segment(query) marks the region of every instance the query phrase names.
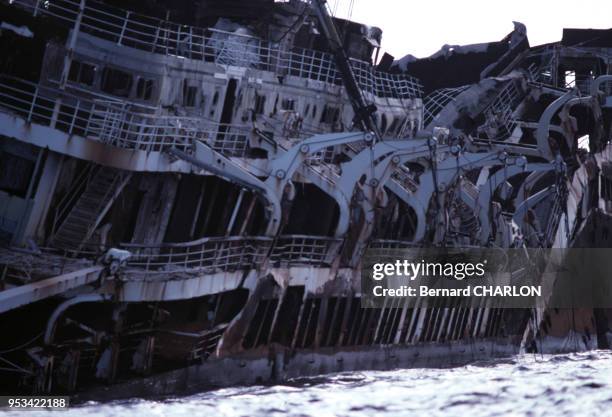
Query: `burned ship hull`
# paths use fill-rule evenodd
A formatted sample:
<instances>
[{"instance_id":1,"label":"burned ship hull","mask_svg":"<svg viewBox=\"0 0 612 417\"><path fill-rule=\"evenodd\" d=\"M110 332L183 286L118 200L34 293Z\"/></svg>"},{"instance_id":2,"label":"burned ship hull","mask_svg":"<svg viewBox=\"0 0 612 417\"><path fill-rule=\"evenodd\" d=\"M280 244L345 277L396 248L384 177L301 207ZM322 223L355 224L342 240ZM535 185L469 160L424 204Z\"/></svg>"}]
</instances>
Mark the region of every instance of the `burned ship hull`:
<instances>
[{"instance_id":1,"label":"burned ship hull","mask_svg":"<svg viewBox=\"0 0 612 417\"><path fill-rule=\"evenodd\" d=\"M611 210L609 180L612 89L612 45L607 31L598 32L599 43L573 46L580 33L569 30L560 43L530 48L521 24L506 39L478 48L447 50L425 60L371 63L380 41L380 30L335 19L337 49L327 30L316 31L317 16L304 1L260 4L269 19L263 26L249 7L239 13L221 1L192 15L170 10L163 18L153 17L155 10L117 8L109 2L12 0L0 4L8 23L2 26L3 60L0 81L0 228L4 245L0 250L1 392L78 393L81 399L176 393L214 386L284 380L331 372L415 366L448 366L525 351L601 348L607 344L606 310L503 309L490 304L468 307L422 302L412 308L397 300L378 308L363 307L360 263L365 251L436 246L567 248L577 244L607 245L605 238L590 239L589 230ZM563 340L577 334L579 342L570 346Z\"/></svg>"}]
</instances>

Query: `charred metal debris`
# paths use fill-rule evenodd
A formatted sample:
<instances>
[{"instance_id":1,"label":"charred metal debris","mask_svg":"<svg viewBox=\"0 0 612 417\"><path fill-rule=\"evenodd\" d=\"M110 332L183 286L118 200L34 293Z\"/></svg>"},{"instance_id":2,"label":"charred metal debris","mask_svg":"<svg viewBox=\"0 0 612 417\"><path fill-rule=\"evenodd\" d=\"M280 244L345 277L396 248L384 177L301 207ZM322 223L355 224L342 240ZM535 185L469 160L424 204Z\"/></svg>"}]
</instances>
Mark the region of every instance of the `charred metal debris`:
<instances>
[{"instance_id":1,"label":"charred metal debris","mask_svg":"<svg viewBox=\"0 0 612 417\"><path fill-rule=\"evenodd\" d=\"M98 2L81 0L4 0L0 2L0 238L0 391L7 393L68 393L101 397L173 393L209 386L282 379L342 370L452 364L524 351L561 351L607 346L609 310L506 310L487 305L469 309L438 306L361 308L359 262L365 250L436 246L535 247L607 246L612 208L612 171L608 145L612 136L612 30L566 29L560 42L530 48L525 27L519 23L502 41L468 46L446 46L429 58L378 56L382 32L377 28L330 17L323 1Z\"/></svg>"}]
</instances>

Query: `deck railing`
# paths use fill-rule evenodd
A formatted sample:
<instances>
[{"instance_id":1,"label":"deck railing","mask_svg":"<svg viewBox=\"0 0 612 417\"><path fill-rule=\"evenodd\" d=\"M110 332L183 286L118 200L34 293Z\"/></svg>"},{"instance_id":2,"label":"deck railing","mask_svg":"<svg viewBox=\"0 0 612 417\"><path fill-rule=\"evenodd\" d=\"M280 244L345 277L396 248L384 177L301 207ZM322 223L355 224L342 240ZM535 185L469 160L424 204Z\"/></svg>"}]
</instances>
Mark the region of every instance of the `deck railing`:
<instances>
[{"instance_id":1,"label":"deck railing","mask_svg":"<svg viewBox=\"0 0 612 417\"><path fill-rule=\"evenodd\" d=\"M252 128L246 125L222 124L195 117L157 115L143 112L151 109L142 107L133 103L104 99L86 98L53 88L12 77L0 76L0 105L28 121L56 128L69 134L81 136L119 147L147 151L161 151L165 148L174 147L183 150L190 149L196 141L204 142L215 150L226 155L242 157L246 154Z\"/></svg>"},{"instance_id":2,"label":"deck railing","mask_svg":"<svg viewBox=\"0 0 612 417\"><path fill-rule=\"evenodd\" d=\"M298 265L330 265L338 251L343 240L329 237L294 235L286 235L274 239L270 237L244 237L240 236L203 238L195 241L182 243L168 243L160 245L122 244L121 248L127 250L132 254L127 263L128 268L135 268L147 274L159 274L175 272L213 271L233 271L241 269L257 268L269 260L271 266Z\"/></svg>"},{"instance_id":3,"label":"deck railing","mask_svg":"<svg viewBox=\"0 0 612 417\"><path fill-rule=\"evenodd\" d=\"M127 263L128 267L137 268L147 272L156 273L164 273L181 271L198 270L216 271L221 270L225 271L256 267L264 262L273 238L261 237L211 237L183 243L168 243L160 245L122 244L122 248L128 250L132 254Z\"/></svg>"},{"instance_id":4,"label":"deck railing","mask_svg":"<svg viewBox=\"0 0 612 417\"><path fill-rule=\"evenodd\" d=\"M303 264L330 265L338 253L342 243L342 239L329 237L323 237L300 235L288 235L286 236L280 236L275 242L270 254L270 259L273 265L278 266L285 264L299 265Z\"/></svg>"},{"instance_id":5,"label":"deck railing","mask_svg":"<svg viewBox=\"0 0 612 417\"><path fill-rule=\"evenodd\" d=\"M209 273L220 271L235 271L245 269L254 269L266 264L270 267L283 267L308 265L321 266L330 266L340 253L344 240L340 238L321 236L293 235L282 235L277 238L257 236L208 237L189 242L152 245L133 243L123 243L119 245L121 249L128 250L131 254L126 263L129 272L155 276L160 274L204 272ZM90 244L73 251L48 247L42 247L43 252L73 256L83 256L91 258L100 258L109 248L94 244ZM420 244L405 240L373 239L367 248L383 253L389 250L420 248Z\"/></svg>"},{"instance_id":6,"label":"deck railing","mask_svg":"<svg viewBox=\"0 0 612 417\"><path fill-rule=\"evenodd\" d=\"M456 97L469 88L469 86L461 86L454 88L444 88L436 90L427 95L423 100L424 112L423 126L428 126L445 107L451 102L455 101Z\"/></svg>"},{"instance_id":7,"label":"deck railing","mask_svg":"<svg viewBox=\"0 0 612 417\"><path fill-rule=\"evenodd\" d=\"M204 28L180 24L142 15L89 0L86 4L80 26L81 31L117 44L154 53L212 62L222 65L229 65L275 72L281 75L291 75L340 85L342 81L340 73L336 70L333 55L324 52L300 48L284 49L278 44L252 36L210 28ZM375 70L371 63L355 60L350 60L357 80L363 90L376 96L407 99L422 97L422 87L416 78L400 74L391 74ZM24 8L36 15L45 15L59 20L62 24L73 27L79 13L80 2L75 0L2 0L11 4Z\"/></svg>"},{"instance_id":8,"label":"deck railing","mask_svg":"<svg viewBox=\"0 0 612 417\"><path fill-rule=\"evenodd\" d=\"M494 119L495 126L494 127L495 134L493 135L487 131L487 125L482 126L489 139L494 140L505 140L512 134L517 124L513 117L515 108L518 104L525 97L526 93L523 89L518 87L516 82L511 80L501 89L491 104L487 107L483 113Z\"/></svg>"}]
</instances>

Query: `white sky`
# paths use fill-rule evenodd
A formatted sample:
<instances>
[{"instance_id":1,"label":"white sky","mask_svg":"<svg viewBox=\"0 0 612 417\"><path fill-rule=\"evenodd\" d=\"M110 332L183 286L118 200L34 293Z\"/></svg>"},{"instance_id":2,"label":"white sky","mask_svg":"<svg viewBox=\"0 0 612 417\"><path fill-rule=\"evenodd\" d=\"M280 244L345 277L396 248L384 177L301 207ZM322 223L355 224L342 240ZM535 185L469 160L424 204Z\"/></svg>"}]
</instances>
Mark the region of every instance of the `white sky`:
<instances>
[{"instance_id":1,"label":"white sky","mask_svg":"<svg viewBox=\"0 0 612 417\"><path fill-rule=\"evenodd\" d=\"M603 29L612 28L612 0L432 0L353 0L353 8L351 20L379 27L383 30L382 49L398 59L409 53L418 57L428 56L439 50L443 44L460 45L501 40L507 34L513 30L512 20L526 24L529 41L532 46L560 40L563 28L592 28ZM334 10L338 1L335 16L348 19L348 11L351 0L328 0L329 7Z\"/></svg>"}]
</instances>

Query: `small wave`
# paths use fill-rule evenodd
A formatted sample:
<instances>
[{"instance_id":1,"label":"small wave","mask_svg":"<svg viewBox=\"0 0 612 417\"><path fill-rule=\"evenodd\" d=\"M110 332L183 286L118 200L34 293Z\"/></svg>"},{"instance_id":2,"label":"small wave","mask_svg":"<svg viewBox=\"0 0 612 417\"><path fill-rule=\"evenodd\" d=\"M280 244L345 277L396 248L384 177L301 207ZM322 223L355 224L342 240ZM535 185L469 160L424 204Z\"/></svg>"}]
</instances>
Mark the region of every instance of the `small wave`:
<instances>
[{"instance_id":1,"label":"small wave","mask_svg":"<svg viewBox=\"0 0 612 417\"><path fill-rule=\"evenodd\" d=\"M64 414L68 417L105 417L109 416L140 417L145 413L152 416L179 417L191 415L211 415L227 417L263 417L272 416L305 417L349 416L354 417L394 417L400 415L426 415L434 417L450 417L460 414L484 416L515 415L548 415L554 409L554 415L567 416L575 415L577 411L584 415L608 415L612 398L602 394L608 388L612 366L612 356L608 350L568 355L526 355L503 361L490 361L449 369L413 369L343 373L324 377L296 379L275 385L226 388L185 397L177 397L160 400L137 399L103 404L92 402L67 410ZM49 415L31 412L28 417Z\"/></svg>"}]
</instances>

